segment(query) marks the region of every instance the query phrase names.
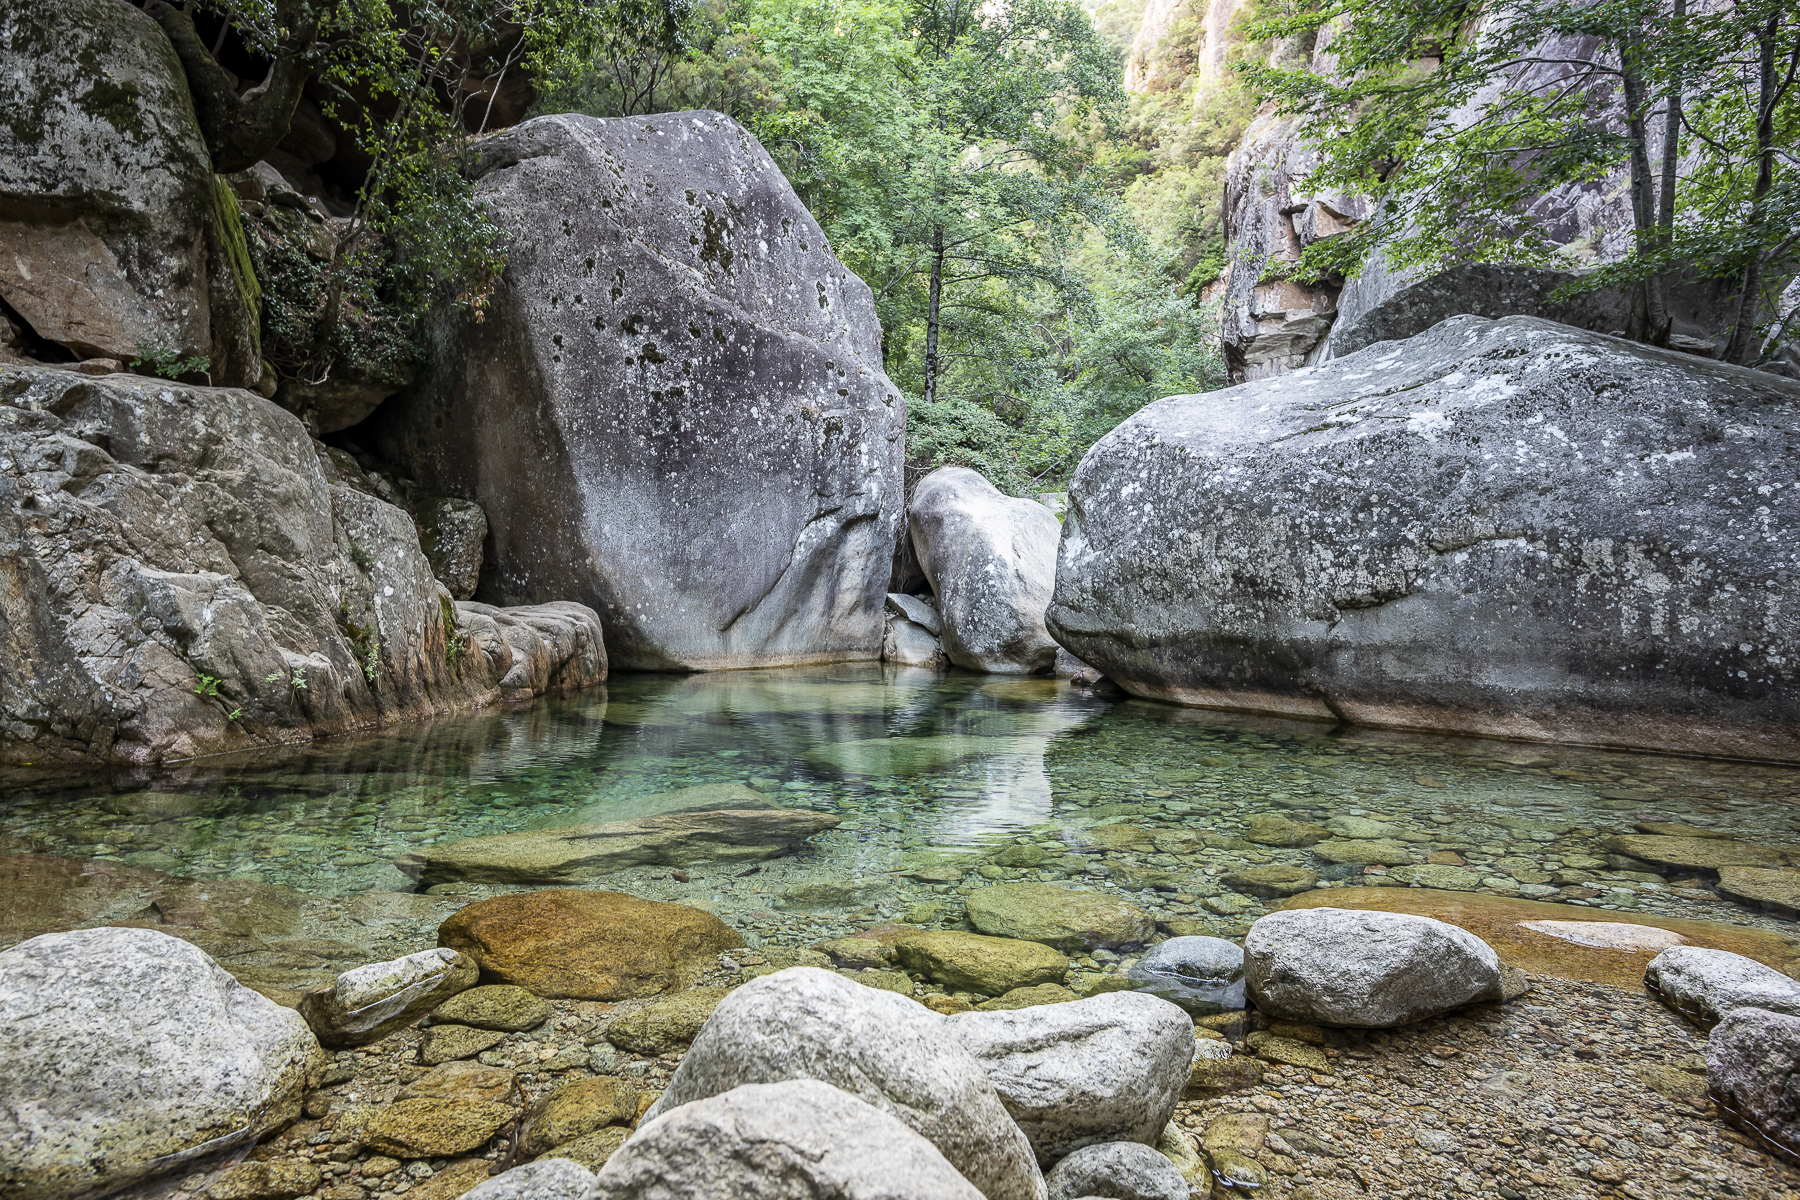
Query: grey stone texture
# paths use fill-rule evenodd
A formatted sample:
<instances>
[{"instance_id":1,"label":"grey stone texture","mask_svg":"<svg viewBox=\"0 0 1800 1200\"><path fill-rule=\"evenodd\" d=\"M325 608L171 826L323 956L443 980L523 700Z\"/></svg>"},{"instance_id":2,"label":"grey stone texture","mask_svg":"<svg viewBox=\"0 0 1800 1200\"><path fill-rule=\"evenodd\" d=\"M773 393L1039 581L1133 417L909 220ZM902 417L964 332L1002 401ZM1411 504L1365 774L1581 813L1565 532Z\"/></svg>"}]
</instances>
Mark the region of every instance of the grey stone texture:
<instances>
[{"instance_id":1,"label":"grey stone texture","mask_svg":"<svg viewBox=\"0 0 1800 1200\"><path fill-rule=\"evenodd\" d=\"M1492 948L1471 933L1436 919L1412 915L1315 907L1274 913L1253 923L1244 941L1247 994L1261 1012L1277 1020L1350 1027L1383 1028L1411 1023L1479 1001L1498 1001L1503 997L1500 964Z\"/></svg>"},{"instance_id":2,"label":"grey stone texture","mask_svg":"<svg viewBox=\"0 0 1800 1200\"><path fill-rule=\"evenodd\" d=\"M598 1173L596 1200L963 1200L977 1200L982 1194L930 1142L889 1113L827 1083L796 1079L742 1087L672 1109L653 1120L647 1119Z\"/></svg>"},{"instance_id":3,"label":"grey stone texture","mask_svg":"<svg viewBox=\"0 0 1800 1200\"><path fill-rule=\"evenodd\" d=\"M463 1196L463 1200L590 1200L595 1190L595 1175L583 1166L564 1158L551 1157L512 1168L477 1185Z\"/></svg>"},{"instance_id":4,"label":"grey stone texture","mask_svg":"<svg viewBox=\"0 0 1800 1200\"><path fill-rule=\"evenodd\" d=\"M335 1049L372 1044L418 1021L442 1003L478 984L479 966L453 950L436 948L384 962L362 966L341 974L328 986L306 994L297 1009L323 1045Z\"/></svg>"},{"instance_id":5,"label":"grey stone texture","mask_svg":"<svg viewBox=\"0 0 1800 1200\"><path fill-rule=\"evenodd\" d=\"M157 23L124 0L63 0L47 4L11 4L0 8L0 119L0 295L43 337L82 357L130 360L143 348L211 359L211 382L246 386L257 381L261 368L253 294L257 283L248 263L235 198L214 178L179 59Z\"/></svg>"},{"instance_id":6,"label":"grey stone texture","mask_svg":"<svg viewBox=\"0 0 1800 1200\"><path fill-rule=\"evenodd\" d=\"M1645 980L1665 1004L1703 1025L1714 1025L1735 1009L1749 1007L1800 1016L1800 982L1751 958L1727 951L1693 946L1674 946L1658 954L1646 967Z\"/></svg>"},{"instance_id":7,"label":"grey stone texture","mask_svg":"<svg viewBox=\"0 0 1800 1200\"><path fill-rule=\"evenodd\" d=\"M1050 673L1058 646L1043 625L1054 577L1057 544L1061 528L1052 511L1035 501L1006 496L975 471L960 467L942 467L927 475L915 488L909 512L910 536L938 602L944 648L951 662L966 669L996 673Z\"/></svg>"},{"instance_id":8,"label":"grey stone texture","mask_svg":"<svg viewBox=\"0 0 1800 1200\"><path fill-rule=\"evenodd\" d=\"M1141 992L1112 992L1081 1000L1014 1010L964 1013L949 1018L949 1028L988 1073L1008 1111L1031 1142L1041 1164L1047 1165L1082 1147L1097 1143L1127 1141L1153 1145L1169 1121L1192 1072L1195 1041L1192 1020L1177 1006Z\"/></svg>"},{"instance_id":9,"label":"grey stone texture","mask_svg":"<svg viewBox=\"0 0 1800 1200\"><path fill-rule=\"evenodd\" d=\"M1187 1179L1164 1154L1138 1142L1112 1142L1092 1145L1067 1156L1046 1177L1048 1200L1077 1200L1089 1196L1101 1200L1188 1200L1190 1189Z\"/></svg>"},{"instance_id":10,"label":"grey stone texture","mask_svg":"<svg viewBox=\"0 0 1800 1200\"><path fill-rule=\"evenodd\" d=\"M320 1058L320 1047L302 1017L236 982L205 953L188 942L153 930L102 927L39 936L0 953L0 1061L5 1064L5 1103L0 1106L0 1195L62 1200L104 1194L255 1140L298 1116L307 1074Z\"/></svg>"},{"instance_id":11,"label":"grey stone texture","mask_svg":"<svg viewBox=\"0 0 1800 1200\"><path fill-rule=\"evenodd\" d=\"M1789 760L1800 754L1800 593L1783 582L1800 575L1800 493L1781 484L1800 451L1800 385L1523 316L1494 321L1461 316L1405 342L1386 343L1308 371L1200 396L1168 398L1137 413L1088 452L1073 482L1048 625L1062 644L1137 696L1383 726Z\"/></svg>"},{"instance_id":12,"label":"grey stone texture","mask_svg":"<svg viewBox=\"0 0 1800 1200\"><path fill-rule=\"evenodd\" d=\"M572 603L508 610L454 603L433 577L407 513L365 493L332 482L299 419L247 390L193 387L126 374L94 378L58 369L0 365L0 712L0 762L155 762L308 740L463 707L599 682L607 671L601 629L592 611Z\"/></svg>"},{"instance_id":13,"label":"grey stone texture","mask_svg":"<svg viewBox=\"0 0 1800 1200\"><path fill-rule=\"evenodd\" d=\"M1735 1008L1712 1030L1707 1047L1707 1081L1714 1098L1729 1114L1775 1144L1789 1159L1800 1152L1800 1016L1751 1007Z\"/></svg>"},{"instance_id":14,"label":"grey stone texture","mask_svg":"<svg viewBox=\"0 0 1800 1200\"><path fill-rule=\"evenodd\" d=\"M436 351L415 385L376 414L380 444L429 491L475 499L488 515L490 555L479 597L502 603L579 600L600 612L614 664L627 669L731 668L878 658L883 631L882 610L902 508L905 400L882 372L878 325L869 289L835 259L820 230L765 150L738 124L715 112L686 112L613 120L564 115L535 118L482 142L474 169L479 200L511 240L508 268L482 321L449 313L435 332Z\"/></svg>"},{"instance_id":15,"label":"grey stone texture","mask_svg":"<svg viewBox=\"0 0 1800 1200\"><path fill-rule=\"evenodd\" d=\"M795 967L752 980L727 995L692 1044L661 1097L644 1115L646 1124L683 1106L746 1086L809 1078L832 1085L902 1122L930 1142L989 1200L1042 1200L1044 1184L1032 1150L980 1062L951 1035L942 1018L911 999L856 983L825 969Z\"/></svg>"}]
</instances>

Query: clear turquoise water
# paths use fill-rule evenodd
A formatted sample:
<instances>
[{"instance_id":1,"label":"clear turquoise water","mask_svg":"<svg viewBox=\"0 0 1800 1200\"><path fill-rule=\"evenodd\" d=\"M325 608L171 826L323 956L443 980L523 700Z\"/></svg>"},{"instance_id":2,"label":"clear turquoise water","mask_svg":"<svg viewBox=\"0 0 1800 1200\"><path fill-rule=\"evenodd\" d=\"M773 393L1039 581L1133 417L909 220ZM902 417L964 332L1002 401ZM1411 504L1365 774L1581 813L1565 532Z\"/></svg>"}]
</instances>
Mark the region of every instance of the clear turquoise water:
<instances>
[{"instance_id":1,"label":"clear turquoise water","mask_svg":"<svg viewBox=\"0 0 1800 1200\"><path fill-rule=\"evenodd\" d=\"M0 800L6 848L120 862L185 877L255 879L327 897L414 889L391 860L430 843L537 827L640 815L643 796L702 783L742 781L788 806L836 812L843 822L801 854L751 869L694 867L687 883L647 867L596 882L649 896L701 903L756 934L819 933L897 917L947 924L959 918L959 891L997 879L1037 879L1116 891L1167 919L1185 917L1229 935L1269 906L1220 886L1219 877L1245 865L1292 863L1339 882L1366 881L1363 867L1328 864L1312 852L1242 842L1249 816L1271 812L1306 821L1358 815L1390 823L1417 855L1455 853L1492 890L1560 902L1792 928L1789 922L1718 897L1705 878L1614 869L1598 843L1647 819L1713 826L1759 841L1796 844L1800 772L1792 768L1469 739L1352 730L1088 696L1059 681L910 671L871 665L690 676L619 676L601 691L390 731L378 736L98 779L13 775ZM995 851L1020 841L1043 846L1045 863L1025 869L992 863ZM1143 831L1136 843L1091 830L1121 822Z\"/></svg>"}]
</instances>

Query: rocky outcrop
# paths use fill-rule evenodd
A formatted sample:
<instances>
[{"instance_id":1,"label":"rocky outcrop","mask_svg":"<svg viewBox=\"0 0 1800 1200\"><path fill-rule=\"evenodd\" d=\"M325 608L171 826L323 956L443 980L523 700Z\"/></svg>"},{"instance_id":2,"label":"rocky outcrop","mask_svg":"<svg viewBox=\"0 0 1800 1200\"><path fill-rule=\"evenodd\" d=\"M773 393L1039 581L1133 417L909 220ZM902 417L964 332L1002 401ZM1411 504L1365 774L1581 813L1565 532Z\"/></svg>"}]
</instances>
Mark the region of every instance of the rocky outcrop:
<instances>
[{"instance_id":1,"label":"rocky outcrop","mask_svg":"<svg viewBox=\"0 0 1800 1200\"><path fill-rule=\"evenodd\" d=\"M911 536L920 561L938 601L944 650L952 663L970 670L1000 673L1047 673L1052 669L1057 647L1044 626L1043 615L1054 579L1055 555L1060 526L1052 511L1037 502L1005 496L977 472L962 467L942 467L918 483L909 511Z\"/></svg>"},{"instance_id":2,"label":"rocky outcrop","mask_svg":"<svg viewBox=\"0 0 1800 1200\"><path fill-rule=\"evenodd\" d=\"M223 1151L247 1145L298 1116L307 1075L321 1051L301 1017L237 983L201 950L179 939L149 930L101 928L40 936L0 954L0 1060L6 1064L6 1103L0 1107L0 1194L60 1200L103 1194Z\"/></svg>"},{"instance_id":3,"label":"rocky outcrop","mask_svg":"<svg viewBox=\"0 0 1800 1200\"><path fill-rule=\"evenodd\" d=\"M965 1013L948 1018L948 1029L983 1065L1008 1111L1028 1137L1041 1165L1048 1165L1085 1146L1110 1142L1154 1143L1165 1128L1190 1077L1194 1053L1193 1021L1175 1005L1137 992L1117 992L1081 1000L1018 1010Z\"/></svg>"},{"instance_id":4,"label":"rocky outcrop","mask_svg":"<svg viewBox=\"0 0 1800 1200\"><path fill-rule=\"evenodd\" d=\"M312 441L295 417L249 391L186 386L122 374L94 379L63 370L0 365L0 737L0 762L149 762L312 739L469 706L594 684L606 676L600 625L590 610L571 603L505 610L454 603L433 577L407 514L367 494L330 483Z\"/></svg>"},{"instance_id":5,"label":"rocky outcrop","mask_svg":"<svg viewBox=\"0 0 1800 1200\"><path fill-rule=\"evenodd\" d=\"M402 871L428 886L437 882L460 881L523 884L567 884L640 865L679 865L702 861L744 861L766 859L792 852L812 836L838 826L839 818L833 814L767 808L742 811L716 811L547 828L437 844L408 854L396 862Z\"/></svg>"},{"instance_id":6,"label":"rocky outcrop","mask_svg":"<svg viewBox=\"0 0 1800 1200\"><path fill-rule=\"evenodd\" d=\"M245 253L236 200L213 176L180 61L157 23L123 0L70 0L52 5L8 5L0 16L0 148L0 296L43 338L77 357L124 361L160 353L172 359L204 358L211 383L254 384L262 369L257 340L257 283Z\"/></svg>"},{"instance_id":7,"label":"rocky outcrop","mask_svg":"<svg viewBox=\"0 0 1800 1200\"><path fill-rule=\"evenodd\" d=\"M597 1174L594 1200L638 1200L649 1197L696 1200L737 1200L741 1197L830 1197L836 1200L978 1200L982 1195L933 1144L886 1110L828 1084L805 1078L742 1087L685 1105L645 1124Z\"/></svg>"},{"instance_id":8,"label":"rocky outcrop","mask_svg":"<svg viewBox=\"0 0 1800 1200\"><path fill-rule=\"evenodd\" d=\"M485 980L517 984L542 997L611 1000L648 996L681 988L714 963L719 953L745 945L741 937L711 914L688 906L645 901L617 892L555 889L499 896L462 908L439 927L439 943L476 960Z\"/></svg>"},{"instance_id":9,"label":"rocky outcrop","mask_svg":"<svg viewBox=\"0 0 1800 1200\"><path fill-rule=\"evenodd\" d=\"M1342 281L1280 278L1312 243L1348 231L1369 214L1363 198L1333 193L1314 195L1303 189L1303 179L1319 165L1318 154L1298 136L1298 119L1266 114L1251 124L1238 148L1227 159L1224 198L1224 231L1230 260L1224 278L1221 339L1233 383L1281 375L1326 357L1326 340L1333 327Z\"/></svg>"},{"instance_id":10,"label":"rocky outcrop","mask_svg":"<svg viewBox=\"0 0 1800 1200\"><path fill-rule=\"evenodd\" d=\"M1404 343L1388 343L1307 373L1150 405L1098 443L1076 472L1048 625L1064 645L1134 694L1184 703L1392 726L1790 760L1800 753L1800 615L1789 579L1799 570L1800 496L1780 483L1799 450L1800 388L1778 378L1616 340L1531 318L1456 318Z\"/></svg>"},{"instance_id":11,"label":"rocky outcrop","mask_svg":"<svg viewBox=\"0 0 1800 1200\"><path fill-rule=\"evenodd\" d=\"M383 443L428 491L475 498L488 515L492 556L480 596L509 603L572 598L600 611L615 664L631 669L726 668L877 658L882 640L882 608L900 516L905 401L882 372L878 327L869 290L839 263L776 165L746 131L717 113L690 112L617 120L555 115L527 122L481 143L476 168L481 203L512 239L507 271L483 317L441 327L428 373L378 417Z\"/></svg>"},{"instance_id":12,"label":"rocky outcrop","mask_svg":"<svg viewBox=\"0 0 1800 1200\"><path fill-rule=\"evenodd\" d=\"M861 985L830 972L811 968L792 968L743 984L724 1000L683 1059L662 1096L645 1114L643 1131L653 1130L660 1116L672 1121L686 1106L749 1085L808 1079L832 1085L902 1122L933 1145L989 1200L1042 1200L1043 1182L1026 1139L1011 1119L977 1060L944 1031L942 1019L908 998Z\"/></svg>"},{"instance_id":13,"label":"rocky outcrop","mask_svg":"<svg viewBox=\"0 0 1800 1200\"><path fill-rule=\"evenodd\" d=\"M1246 991L1259 1010L1276 1020L1367 1028L1391 1027L1438 1015L1477 1001L1499 1001L1503 995L1500 964L1493 950L1467 931L1436 919L1402 914L1317 908L1277 912L1254 923L1244 941Z\"/></svg>"}]
</instances>

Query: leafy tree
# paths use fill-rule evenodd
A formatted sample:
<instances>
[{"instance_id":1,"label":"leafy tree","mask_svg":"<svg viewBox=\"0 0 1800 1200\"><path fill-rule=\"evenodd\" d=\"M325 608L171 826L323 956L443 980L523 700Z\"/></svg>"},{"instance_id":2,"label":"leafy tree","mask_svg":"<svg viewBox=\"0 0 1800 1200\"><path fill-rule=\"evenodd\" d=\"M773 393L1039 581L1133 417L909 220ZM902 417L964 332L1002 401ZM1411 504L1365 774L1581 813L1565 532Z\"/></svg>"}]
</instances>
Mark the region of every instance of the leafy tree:
<instances>
[{"instance_id":1,"label":"leafy tree","mask_svg":"<svg viewBox=\"0 0 1800 1200\"><path fill-rule=\"evenodd\" d=\"M1299 269L1311 275L1354 274L1378 247L1396 268L1436 268L1463 262L1508 262L1567 268L1572 264L1531 207L1550 188L1626 174L1633 225L1632 247L1623 259L1578 281L1578 289L1625 283L1635 290L1632 336L1665 343L1671 333L1666 290L1671 273L1697 269L1737 278L1744 297L1727 354L1739 361L1753 355L1761 268L1791 250L1791 201L1792 145L1795 55L1800 53L1800 16L1771 0L1690 11L1685 0L1529 0L1471 5L1461 0L1335 0L1262 21L1255 33L1325 47L1332 69L1243 63L1243 76L1304 119L1303 130L1322 151L1322 164L1308 185L1360 192L1378 201L1378 219L1307 248Z\"/></svg>"},{"instance_id":2,"label":"leafy tree","mask_svg":"<svg viewBox=\"0 0 1800 1200\"><path fill-rule=\"evenodd\" d=\"M528 39L532 49L531 66L541 96L552 110L579 111L598 116L621 117L665 111L680 66L694 50L703 31L706 13L691 0L527 0L532 18Z\"/></svg>"}]
</instances>

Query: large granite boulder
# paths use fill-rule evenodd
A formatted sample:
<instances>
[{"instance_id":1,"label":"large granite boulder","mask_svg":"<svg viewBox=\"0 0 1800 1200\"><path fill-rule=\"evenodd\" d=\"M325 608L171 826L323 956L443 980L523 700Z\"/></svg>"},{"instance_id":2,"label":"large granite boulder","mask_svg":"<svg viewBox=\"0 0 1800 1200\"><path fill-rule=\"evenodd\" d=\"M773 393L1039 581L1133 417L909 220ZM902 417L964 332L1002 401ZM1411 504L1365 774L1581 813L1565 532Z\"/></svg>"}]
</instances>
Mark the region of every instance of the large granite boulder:
<instances>
[{"instance_id":1,"label":"large granite boulder","mask_svg":"<svg viewBox=\"0 0 1800 1200\"><path fill-rule=\"evenodd\" d=\"M238 984L199 948L166 934L144 929L100 928L39 936L0 953L0 1061L5 1063L5 1103L0 1106L0 1194L55 1200L103 1194L237 1146L245 1146L298 1116L308 1072L320 1057L320 1047L301 1016Z\"/></svg>"},{"instance_id":2,"label":"large granite boulder","mask_svg":"<svg viewBox=\"0 0 1800 1200\"><path fill-rule=\"evenodd\" d=\"M1050 673L1058 646L1044 626L1044 611L1049 602L1061 527L1051 510L1038 502L1005 496L977 472L963 467L942 467L926 476L916 487L909 511L910 535L924 571L936 595L944 649L951 662L966 669L998 673Z\"/></svg>"},{"instance_id":3,"label":"large granite boulder","mask_svg":"<svg viewBox=\"0 0 1800 1200\"><path fill-rule=\"evenodd\" d=\"M600 681L607 671L601 631L591 610L565 603L526 611L456 605L433 577L408 514L370 495L330 483L313 444L297 418L250 391L186 386L123 374L94 379L65 370L0 365L0 460L9 463L0 514L0 762L152 762L292 742Z\"/></svg>"},{"instance_id":4,"label":"large granite boulder","mask_svg":"<svg viewBox=\"0 0 1800 1200\"><path fill-rule=\"evenodd\" d=\"M679 989L716 962L718 953L744 946L743 938L711 914L683 905L646 901L618 892L552 889L495 896L459 910L439 926L439 944L469 956L480 966L483 980L521 985L540 997L610 1000L647 996Z\"/></svg>"},{"instance_id":5,"label":"large granite boulder","mask_svg":"<svg viewBox=\"0 0 1800 1200\"><path fill-rule=\"evenodd\" d=\"M765 151L733 120L712 112L686 112L608 121L576 115L541 116L482 142L474 169L480 203L512 240L507 270L480 322L452 313L436 334L440 349L408 394L383 407L381 440L429 491L477 499L488 517L491 552L480 597L510 603L572 598L600 611L615 664L629 669L730 668L878 657L883 603L900 518L905 401L882 372L879 330L869 289L834 258L822 232Z\"/></svg>"},{"instance_id":6,"label":"large granite boulder","mask_svg":"<svg viewBox=\"0 0 1800 1200\"><path fill-rule=\"evenodd\" d=\"M639 865L679 865L701 861L742 861L766 859L793 852L813 835L837 827L840 817L804 810L760 808L679 814L531 830L435 844L397 859L400 870L427 885L449 881L531 884L575 883Z\"/></svg>"},{"instance_id":7,"label":"large granite boulder","mask_svg":"<svg viewBox=\"0 0 1800 1200\"><path fill-rule=\"evenodd\" d=\"M815 1200L978 1200L983 1194L928 1140L890 1112L828 1084L808 1079L744 1086L675 1109L645 1124L602 1168L595 1181L594 1200Z\"/></svg>"},{"instance_id":8,"label":"large granite boulder","mask_svg":"<svg viewBox=\"0 0 1800 1200\"><path fill-rule=\"evenodd\" d=\"M645 1133L660 1117L684 1111L682 1107L749 1085L808 1079L833 1085L899 1121L928 1141L989 1200L1042 1200L1044 1185L1027 1138L1014 1123L979 1061L945 1030L944 1019L908 998L859 984L826 970L798 967L768 975L741 986L725 998L684 1057L662 1096L644 1115Z\"/></svg>"},{"instance_id":9,"label":"large granite boulder","mask_svg":"<svg viewBox=\"0 0 1800 1200\"><path fill-rule=\"evenodd\" d=\"M1410 1023L1480 1001L1501 1001L1504 986L1498 957L1484 941L1456 926L1424 916L1328 908L1279 911L1253 923L1244 941L1246 991L1259 1010L1276 1020L1349 1027L1384 1028Z\"/></svg>"},{"instance_id":10,"label":"large granite boulder","mask_svg":"<svg viewBox=\"0 0 1800 1200\"><path fill-rule=\"evenodd\" d=\"M259 378L255 275L249 264L235 197L214 176L179 59L154 20L123 0L65 0L52 4L13 4L0 8L0 110L16 116L0 123L0 295L39 336L77 355L126 361L150 351L208 358L211 382L247 386Z\"/></svg>"},{"instance_id":11,"label":"large granite boulder","mask_svg":"<svg viewBox=\"0 0 1800 1200\"><path fill-rule=\"evenodd\" d=\"M1164 399L1131 417L1087 454L1074 480L1048 625L1062 643L1134 694L1179 702L1392 726L1782 759L1800 754L1800 600L1779 581L1800 569L1800 496L1774 486L1800 449L1800 385L1527 317L1494 321L1456 317L1407 342L1385 344L1311 370L1203 396Z\"/></svg>"},{"instance_id":12,"label":"large granite boulder","mask_svg":"<svg viewBox=\"0 0 1800 1200\"><path fill-rule=\"evenodd\" d=\"M1008 1111L1028 1137L1041 1165L1047 1165L1082 1147L1107 1142L1154 1144L1170 1120L1192 1072L1195 1041L1193 1020L1172 1003L1137 992L1116 992L1074 1001L1010 1011L980 1011L950 1016L947 1027L986 1069Z\"/></svg>"}]
</instances>

